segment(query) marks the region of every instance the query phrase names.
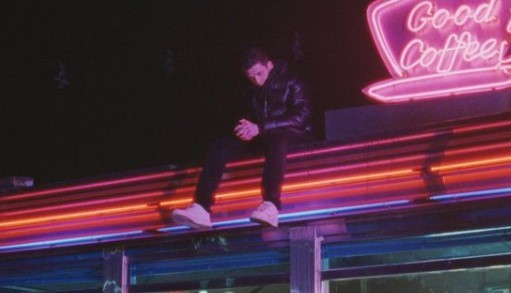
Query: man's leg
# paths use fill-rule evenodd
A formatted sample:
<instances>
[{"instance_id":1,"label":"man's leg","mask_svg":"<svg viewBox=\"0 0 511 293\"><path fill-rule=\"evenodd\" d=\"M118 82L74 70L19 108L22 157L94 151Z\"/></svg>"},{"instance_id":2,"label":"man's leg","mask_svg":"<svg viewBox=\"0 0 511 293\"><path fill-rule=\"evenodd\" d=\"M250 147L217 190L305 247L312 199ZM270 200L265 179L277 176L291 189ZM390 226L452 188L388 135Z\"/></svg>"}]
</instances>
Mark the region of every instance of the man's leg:
<instances>
[{"instance_id":1,"label":"man's leg","mask_svg":"<svg viewBox=\"0 0 511 293\"><path fill-rule=\"evenodd\" d=\"M278 211L281 207L280 195L286 167L286 157L289 144L299 139L294 133L286 129L281 129L269 132L265 136L263 144L265 158L265 162L263 167L262 186L262 190L263 204L251 215L251 220L259 223L276 227L278 226Z\"/></svg>"},{"instance_id":2,"label":"man's leg","mask_svg":"<svg viewBox=\"0 0 511 293\"><path fill-rule=\"evenodd\" d=\"M262 183L263 200L271 202L279 209L281 208L281 202L280 197L281 189L285 174L286 162L286 158L289 140L291 135L287 130L276 130L267 134L264 141L264 150L265 160L263 168Z\"/></svg>"},{"instance_id":3,"label":"man's leg","mask_svg":"<svg viewBox=\"0 0 511 293\"><path fill-rule=\"evenodd\" d=\"M243 147L243 143L239 140L233 137L223 137L213 143L208 150L196 188L194 197L194 201L204 207L209 212L211 212L210 208L214 203L214 195L219 185L227 163L240 157Z\"/></svg>"},{"instance_id":4,"label":"man's leg","mask_svg":"<svg viewBox=\"0 0 511 293\"><path fill-rule=\"evenodd\" d=\"M202 228L211 227L211 222L210 217L211 207L214 202L214 196L219 184L226 165L229 161L236 159L240 155L243 148L243 143L233 137L223 137L215 142L209 147L197 185L194 197L194 203L186 209L177 209L173 211L172 216L174 222L194 228Z\"/></svg>"}]
</instances>

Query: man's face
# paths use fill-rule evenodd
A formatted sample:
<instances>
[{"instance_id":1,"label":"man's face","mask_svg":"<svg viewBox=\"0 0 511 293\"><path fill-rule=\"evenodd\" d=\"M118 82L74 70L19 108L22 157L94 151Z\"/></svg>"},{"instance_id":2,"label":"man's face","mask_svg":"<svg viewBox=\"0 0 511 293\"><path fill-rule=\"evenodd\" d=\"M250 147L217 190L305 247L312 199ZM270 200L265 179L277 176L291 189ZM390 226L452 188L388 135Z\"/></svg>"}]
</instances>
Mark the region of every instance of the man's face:
<instances>
[{"instance_id":1,"label":"man's face","mask_svg":"<svg viewBox=\"0 0 511 293\"><path fill-rule=\"evenodd\" d=\"M259 87L263 86L268 78L268 77L270 73L273 68L273 63L269 60L266 65L260 64L262 63L257 63L251 67L247 70L245 70L245 74L248 79L255 85Z\"/></svg>"}]
</instances>

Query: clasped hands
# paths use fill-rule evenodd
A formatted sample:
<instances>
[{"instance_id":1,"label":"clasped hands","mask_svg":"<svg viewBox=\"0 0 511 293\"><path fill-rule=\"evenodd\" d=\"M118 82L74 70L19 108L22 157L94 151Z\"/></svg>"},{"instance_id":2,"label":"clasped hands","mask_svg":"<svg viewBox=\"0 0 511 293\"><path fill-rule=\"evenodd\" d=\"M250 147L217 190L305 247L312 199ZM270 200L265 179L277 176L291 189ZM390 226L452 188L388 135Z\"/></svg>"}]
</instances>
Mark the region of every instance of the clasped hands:
<instances>
[{"instance_id":1,"label":"clasped hands","mask_svg":"<svg viewBox=\"0 0 511 293\"><path fill-rule=\"evenodd\" d=\"M251 140L258 135L259 135L259 129L258 125L250 121L245 119L241 119L240 121L239 119L237 126L234 128L234 132L237 137L241 140L245 141L249 141Z\"/></svg>"}]
</instances>

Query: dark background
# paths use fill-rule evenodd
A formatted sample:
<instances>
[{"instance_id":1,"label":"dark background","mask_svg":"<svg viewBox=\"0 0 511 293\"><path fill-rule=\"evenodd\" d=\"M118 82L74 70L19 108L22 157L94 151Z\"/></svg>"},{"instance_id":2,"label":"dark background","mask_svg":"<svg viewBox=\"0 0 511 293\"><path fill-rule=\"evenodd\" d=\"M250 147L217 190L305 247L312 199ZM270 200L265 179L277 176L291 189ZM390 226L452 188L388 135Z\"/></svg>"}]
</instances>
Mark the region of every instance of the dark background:
<instances>
[{"instance_id":1,"label":"dark background","mask_svg":"<svg viewBox=\"0 0 511 293\"><path fill-rule=\"evenodd\" d=\"M323 114L325 110L362 106L374 103L361 94L361 89L372 82L388 76L372 42L366 21L365 11L369 1L314 0L290 1L214 0L118 1L34 1L3 3L0 15L0 106L1 156L0 178L10 176L31 176L39 184L155 167L169 164L186 165L198 163L209 141L226 128L232 99L231 85L239 81L239 71L234 62L237 53L248 44L257 43L267 47L274 57L288 60L292 68L307 78L314 92L316 115L314 119L320 139L322 135ZM303 54L302 58L297 58L293 49L299 48Z\"/></svg>"}]
</instances>

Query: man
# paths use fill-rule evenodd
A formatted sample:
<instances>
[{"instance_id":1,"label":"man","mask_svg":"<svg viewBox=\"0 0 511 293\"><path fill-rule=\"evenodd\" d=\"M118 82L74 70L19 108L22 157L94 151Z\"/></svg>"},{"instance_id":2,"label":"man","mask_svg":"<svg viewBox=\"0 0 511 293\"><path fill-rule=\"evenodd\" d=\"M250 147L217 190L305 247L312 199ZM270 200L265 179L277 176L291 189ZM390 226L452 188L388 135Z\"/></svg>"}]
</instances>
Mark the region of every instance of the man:
<instances>
[{"instance_id":1,"label":"man","mask_svg":"<svg viewBox=\"0 0 511 293\"><path fill-rule=\"evenodd\" d=\"M211 207L214 203L214 196L227 163L238 158L244 151L256 147L261 149L265 158L262 177L262 192L263 202L255 212L250 216L250 220L265 225L278 227L278 211L281 207L280 194L285 171L286 155L289 144L310 138L310 128L309 124L310 112L309 98L302 82L288 72L286 64L270 59L266 52L259 48L249 48L244 55L244 60L242 68L245 76L251 84L244 98L245 111L234 127L232 136L224 137L212 144L207 155L195 192L194 203L186 209L175 209L172 215L174 222L195 228L204 228L211 227L210 213Z\"/></svg>"}]
</instances>

